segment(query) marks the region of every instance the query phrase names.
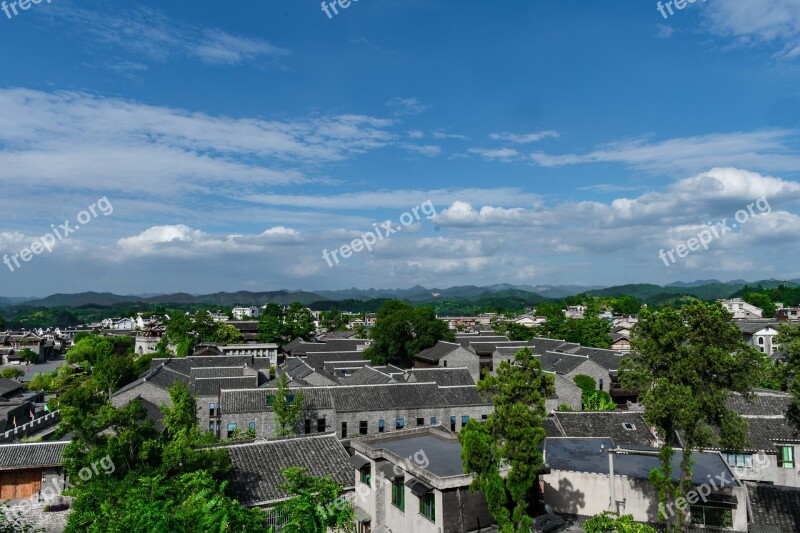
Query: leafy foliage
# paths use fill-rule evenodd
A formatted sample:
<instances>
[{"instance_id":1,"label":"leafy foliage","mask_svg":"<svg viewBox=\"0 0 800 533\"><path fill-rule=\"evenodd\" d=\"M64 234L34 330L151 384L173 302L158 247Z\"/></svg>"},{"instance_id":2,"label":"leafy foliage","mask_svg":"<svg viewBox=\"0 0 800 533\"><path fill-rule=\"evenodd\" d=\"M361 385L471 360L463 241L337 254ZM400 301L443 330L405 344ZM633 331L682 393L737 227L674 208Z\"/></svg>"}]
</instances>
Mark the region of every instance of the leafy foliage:
<instances>
[{"instance_id":1,"label":"leafy foliage","mask_svg":"<svg viewBox=\"0 0 800 533\"><path fill-rule=\"evenodd\" d=\"M639 314L639 323L632 344L634 356L623 361L620 371L620 380L624 388L639 391L641 403L646 407L645 418L669 443L679 431L683 436L686 450L681 463L681 482L676 496L684 496L691 487L691 450L713 446L732 451L741 450L746 446L747 422L727 406L727 400L732 392L748 394L760 379L768 362L765 356L743 342L740 330L730 319L730 315L719 304L707 304L694 300L679 310L667 308L655 313L646 309Z\"/></svg>"},{"instance_id":2,"label":"leafy foliage","mask_svg":"<svg viewBox=\"0 0 800 533\"><path fill-rule=\"evenodd\" d=\"M428 307L415 308L408 304L398 300L392 300L385 303L377 313L376 325L371 330L372 343L365 353L365 357L370 359L374 365L392 364L405 368L412 366L412 356L435 345L439 340L454 341L454 335L450 332L446 323L438 319L433 309Z\"/></svg>"},{"instance_id":3,"label":"leafy foliage","mask_svg":"<svg viewBox=\"0 0 800 533\"><path fill-rule=\"evenodd\" d=\"M343 488L329 477L315 478L306 474L306 469L294 467L282 471L287 482L280 486L290 495L289 499L277 505L275 511L280 515L288 519L287 524L281 529L281 533L325 533L330 530L338 532L354 532L355 515L351 504L341 494Z\"/></svg>"},{"instance_id":4,"label":"leafy foliage","mask_svg":"<svg viewBox=\"0 0 800 533\"><path fill-rule=\"evenodd\" d=\"M607 511L597 515L584 522L584 533L657 533L657 530L644 524L635 523L632 515L620 515Z\"/></svg>"},{"instance_id":5,"label":"leafy foliage","mask_svg":"<svg viewBox=\"0 0 800 533\"><path fill-rule=\"evenodd\" d=\"M528 514L529 505L536 480L536 473L544 461L536 446L546 436L541 423L546 415L545 400L554 393L554 378L543 371L540 361L532 353L529 348L524 348L515 355L513 362L504 361L499 365L495 376L487 376L479 382L478 389L481 394L492 399L494 411L483 424L471 419L459 435L462 448L462 460L465 472L475 474L472 488L484 492L491 513L503 533L519 533L528 531L532 522ZM506 477L501 476L501 467L510 469Z\"/></svg>"},{"instance_id":6,"label":"leafy foliage","mask_svg":"<svg viewBox=\"0 0 800 533\"><path fill-rule=\"evenodd\" d=\"M782 324L779 328L779 333L777 341L787 353L788 356L786 366L786 382L789 390L792 394L792 399L787 416L789 420L799 433L800 431L800 324Z\"/></svg>"},{"instance_id":7,"label":"leafy foliage","mask_svg":"<svg viewBox=\"0 0 800 533\"><path fill-rule=\"evenodd\" d=\"M303 415L303 410L304 396L302 390L297 391L293 393L289 388L288 377L285 372L280 372L277 383L277 392L272 405L275 416L275 437L295 436Z\"/></svg>"},{"instance_id":8,"label":"leafy foliage","mask_svg":"<svg viewBox=\"0 0 800 533\"><path fill-rule=\"evenodd\" d=\"M201 311L191 314L177 313L167 322L165 333L156 349L161 353L166 353L168 345L176 346L176 356L181 357L191 355L198 344L206 342L211 343L236 344L243 341L243 337L240 331L232 325L216 321L208 313Z\"/></svg>"},{"instance_id":9,"label":"leafy foliage","mask_svg":"<svg viewBox=\"0 0 800 533\"><path fill-rule=\"evenodd\" d=\"M286 309L276 304L268 304L263 314L259 319L258 333L258 340L262 342L275 343L281 347L295 339L312 340L315 332L314 319L310 311L300 303L295 302Z\"/></svg>"},{"instance_id":10,"label":"leafy foliage","mask_svg":"<svg viewBox=\"0 0 800 533\"><path fill-rule=\"evenodd\" d=\"M0 370L0 377L8 379L17 379L22 377L25 375L25 371L15 367L11 367Z\"/></svg>"}]
</instances>

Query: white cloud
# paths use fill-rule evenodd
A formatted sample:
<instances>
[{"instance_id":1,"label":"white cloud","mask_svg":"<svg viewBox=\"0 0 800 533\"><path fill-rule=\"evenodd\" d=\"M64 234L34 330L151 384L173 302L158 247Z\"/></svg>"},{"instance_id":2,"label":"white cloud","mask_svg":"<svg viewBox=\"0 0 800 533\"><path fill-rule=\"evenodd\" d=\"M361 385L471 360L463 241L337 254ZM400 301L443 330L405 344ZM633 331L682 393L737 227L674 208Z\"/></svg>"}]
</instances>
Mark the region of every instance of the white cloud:
<instances>
[{"instance_id":1,"label":"white cloud","mask_svg":"<svg viewBox=\"0 0 800 533\"><path fill-rule=\"evenodd\" d=\"M486 149L484 148L470 148L467 153L478 155L487 160L494 160L506 162L517 160L521 155L518 151L511 148Z\"/></svg>"},{"instance_id":2,"label":"white cloud","mask_svg":"<svg viewBox=\"0 0 800 533\"><path fill-rule=\"evenodd\" d=\"M549 130L540 132L525 134L517 134L505 132L501 133L493 133L489 135L490 139L494 140L510 142L518 144L523 144L536 142L548 138L557 138L560 136L558 132L553 130Z\"/></svg>"},{"instance_id":3,"label":"white cloud","mask_svg":"<svg viewBox=\"0 0 800 533\"><path fill-rule=\"evenodd\" d=\"M431 107L424 104L415 98L408 98L394 97L385 104L390 108L394 109L395 115L418 115L423 113Z\"/></svg>"},{"instance_id":4,"label":"white cloud","mask_svg":"<svg viewBox=\"0 0 800 533\"><path fill-rule=\"evenodd\" d=\"M704 10L709 24L709 30L716 35L735 39L737 43L747 45L751 44L773 46L778 50L776 55L785 58L794 58L800 56L800 3L796 0L726 0L715 2L708 2Z\"/></svg>"}]
</instances>

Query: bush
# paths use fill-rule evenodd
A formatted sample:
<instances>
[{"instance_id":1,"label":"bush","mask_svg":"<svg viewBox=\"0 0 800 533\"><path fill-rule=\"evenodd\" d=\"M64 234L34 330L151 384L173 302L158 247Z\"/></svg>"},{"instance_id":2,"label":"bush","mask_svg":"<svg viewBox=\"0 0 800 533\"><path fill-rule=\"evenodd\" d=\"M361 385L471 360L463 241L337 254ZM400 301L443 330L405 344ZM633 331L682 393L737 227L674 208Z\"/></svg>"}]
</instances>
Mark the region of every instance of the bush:
<instances>
[{"instance_id":1,"label":"bush","mask_svg":"<svg viewBox=\"0 0 800 533\"><path fill-rule=\"evenodd\" d=\"M581 389L584 395L589 395L593 393L597 390L597 382L591 376L579 374L574 377L574 381L577 386Z\"/></svg>"},{"instance_id":2,"label":"bush","mask_svg":"<svg viewBox=\"0 0 800 533\"><path fill-rule=\"evenodd\" d=\"M571 412L575 410L570 406L566 404L562 404L558 406L558 411L565 412Z\"/></svg>"}]
</instances>

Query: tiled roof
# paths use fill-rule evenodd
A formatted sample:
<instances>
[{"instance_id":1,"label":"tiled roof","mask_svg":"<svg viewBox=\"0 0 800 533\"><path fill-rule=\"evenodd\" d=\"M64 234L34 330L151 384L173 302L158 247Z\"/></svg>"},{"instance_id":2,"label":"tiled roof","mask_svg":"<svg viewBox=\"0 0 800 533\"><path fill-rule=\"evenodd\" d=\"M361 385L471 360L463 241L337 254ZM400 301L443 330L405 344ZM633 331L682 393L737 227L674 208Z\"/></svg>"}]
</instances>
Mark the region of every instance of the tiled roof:
<instances>
[{"instance_id":1,"label":"tiled roof","mask_svg":"<svg viewBox=\"0 0 800 533\"><path fill-rule=\"evenodd\" d=\"M350 338L346 339L329 339L325 341L323 349L319 351L341 352L346 351L357 351L361 346L363 348L371 343L371 341L367 339L357 339Z\"/></svg>"},{"instance_id":2,"label":"tiled roof","mask_svg":"<svg viewBox=\"0 0 800 533\"><path fill-rule=\"evenodd\" d=\"M6 396L6 395L20 391L24 386L20 383L16 381L9 379L0 377L0 396Z\"/></svg>"},{"instance_id":3,"label":"tiled roof","mask_svg":"<svg viewBox=\"0 0 800 533\"><path fill-rule=\"evenodd\" d=\"M150 383L158 387L165 389L169 388L179 382L189 385L190 381L188 375L176 372L171 367L165 366L158 366L152 369L136 380L117 391L113 396L117 396L125 392L127 392L145 383Z\"/></svg>"},{"instance_id":4,"label":"tiled roof","mask_svg":"<svg viewBox=\"0 0 800 533\"><path fill-rule=\"evenodd\" d=\"M566 374L574 370L584 363L588 361L588 358L565 353L555 352L548 352L539 356L544 370L550 372L554 372L558 374Z\"/></svg>"},{"instance_id":5,"label":"tiled roof","mask_svg":"<svg viewBox=\"0 0 800 533\"><path fill-rule=\"evenodd\" d=\"M770 416L785 415L788 409L791 398L790 394L777 391L772 391L760 390L755 392L755 396L751 398L747 398L739 394L732 394L729 398L728 403L728 407L743 416Z\"/></svg>"},{"instance_id":6,"label":"tiled roof","mask_svg":"<svg viewBox=\"0 0 800 533\"><path fill-rule=\"evenodd\" d=\"M220 407L223 413L254 413L267 411L271 409L267 398L277 393L277 388L262 388L260 389L238 390L221 390ZM290 387L292 391L302 390L304 397L304 406L309 409L331 409L333 405L329 387Z\"/></svg>"},{"instance_id":7,"label":"tiled roof","mask_svg":"<svg viewBox=\"0 0 800 533\"><path fill-rule=\"evenodd\" d=\"M554 350L566 342L563 340L544 338L535 338L529 342L529 346L534 354L540 355L549 351Z\"/></svg>"},{"instance_id":8,"label":"tiled roof","mask_svg":"<svg viewBox=\"0 0 800 533\"><path fill-rule=\"evenodd\" d=\"M221 378L203 378L194 380L192 384L192 392L194 396L216 396L221 389L249 389L258 387L258 376L253 375L251 376L225 377Z\"/></svg>"},{"instance_id":9,"label":"tiled roof","mask_svg":"<svg viewBox=\"0 0 800 533\"><path fill-rule=\"evenodd\" d=\"M0 470L11 470L48 467L61 466L63 453L69 442L47 442L43 443L15 444L0 445Z\"/></svg>"},{"instance_id":10,"label":"tiled roof","mask_svg":"<svg viewBox=\"0 0 800 533\"><path fill-rule=\"evenodd\" d=\"M456 335L456 342L463 347L468 347L471 343L476 342L507 342L509 341L508 337L504 336L490 335Z\"/></svg>"},{"instance_id":11,"label":"tiled roof","mask_svg":"<svg viewBox=\"0 0 800 533\"><path fill-rule=\"evenodd\" d=\"M748 425L748 443L750 450L759 451L766 450L774 451L779 442L800 442L800 436L796 431L788 422L786 418L746 418Z\"/></svg>"},{"instance_id":12,"label":"tiled roof","mask_svg":"<svg viewBox=\"0 0 800 533\"><path fill-rule=\"evenodd\" d=\"M240 377L244 375L246 367L214 367L210 368L194 368L190 370L190 379L216 378L229 377Z\"/></svg>"},{"instance_id":13,"label":"tiled roof","mask_svg":"<svg viewBox=\"0 0 800 533\"><path fill-rule=\"evenodd\" d=\"M465 368L415 368L408 371L408 382L433 382L440 386L474 386L475 383L469 370Z\"/></svg>"},{"instance_id":14,"label":"tiled roof","mask_svg":"<svg viewBox=\"0 0 800 533\"><path fill-rule=\"evenodd\" d=\"M527 345L527 341L517 341L495 342L485 342L474 342L470 343L469 348L477 354L483 356L491 355L497 348L504 347L513 347L517 346L521 348Z\"/></svg>"},{"instance_id":15,"label":"tiled roof","mask_svg":"<svg viewBox=\"0 0 800 533\"><path fill-rule=\"evenodd\" d=\"M612 437L617 445L653 446L655 437L647 425L641 413L621 411L615 412L556 412L550 417L563 437Z\"/></svg>"},{"instance_id":16,"label":"tiled roof","mask_svg":"<svg viewBox=\"0 0 800 533\"><path fill-rule=\"evenodd\" d=\"M306 357L306 363L313 368L318 369L323 369L326 362L349 361L353 361L364 360L363 352L353 351L343 351L339 352L333 351L328 352L309 352Z\"/></svg>"},{"instance_id":17,"label":"tiled roof","mask_svg":"<svg viewBox=\"0 0 800 533\"><path fill-rule=\"evenodd\" d=\"M750 531L778 531L782 533L795 533L800 530L800 488L794 488L746 482L752 513L750 519L752 525Z\"/></svg>"},{"instance_id":18,"label":"tiled roof","mask_svg":"<svg viewBox=\"0 0 800 533\"><path fill-rule=\"evenodd\" d=\"M460 347L459 344L442 341L438 341L433 347L424 350L413 356L413 358L433 363L438 363L439 360Z\"/></svg>"},{"instance_id":19,"label":"tiled roof","mask_svg":"<svg viewBox=\"0 0 800 533\"><path fill-rule=\"evenodd\" d=\"M582 347L571 352L580 355L588 356L590 360L591 360L603 368L613 372L618 370L623 359L630 356L617 351L588 347Z\"/></svg>"},{"instance_id":20,"label":"tiled roof","mask_svg":"<svg viewBox=\"0 0 800 533\"><path fill-rule=\"evenodd\" d=\"M357 385L380 384L390 383L395 381L392 377L369 366L365 366L351 375L340 378L339 381L344 385Z\"/></svg>"},{"instance_id":21,"label":"tiled roof","mask_svg":"<svg viewBox=\"0 0 800 533\"><path fill-rule=\"evenodd\" d=\"M234 487L238 493L238 499L245 505L263 504L281 499L289 495L278 487L286 481L283 475L283 470L290 467L300 467L308 469L307 474L316 477L329 477L346 487L352 487L354 483L354 471L348 460L349 455L334 434L327 435L234 445L225 447L231 459L232 469L230 475Z\"/></svg>"},{"instance_id":22,"label":"tiled roof","mask_svg":"<svg viewBox=\"0 0 800 533\"><path fill-rule=\"evenodd\" d=\"M329 362L324 363L323 368L318 370L324 373L331 375L341 375L340 370L349 370L350 372L354 372L360 369L371 365L371 361L367 360L349 360L345 361Z\"/></svg>"},{"instance_id":23,"label":"tiled roof","mask_svg":"<svg viewBox=\"0 0 800 533\"><path fill-rule=\"evenodd\" d=\"M757 332L767 328L778 329L778 323L773 321L750 321L736 320L735 322L743 334L747 334L751 335L757 333Z\"/></svg>"},{"instance_id":24,"label":"tiled roof","mask_svg":"<svg viewBox=\"0 0 800 533\"><path fill-rule=\"evenodd\" d=\"M324 350L325 343L313 343L304 341L300 339L295 339L288 344L283 348L284 352L291 353L292 356L304 355L310 351L319 351Z\"/></svg>"}]
</instances>

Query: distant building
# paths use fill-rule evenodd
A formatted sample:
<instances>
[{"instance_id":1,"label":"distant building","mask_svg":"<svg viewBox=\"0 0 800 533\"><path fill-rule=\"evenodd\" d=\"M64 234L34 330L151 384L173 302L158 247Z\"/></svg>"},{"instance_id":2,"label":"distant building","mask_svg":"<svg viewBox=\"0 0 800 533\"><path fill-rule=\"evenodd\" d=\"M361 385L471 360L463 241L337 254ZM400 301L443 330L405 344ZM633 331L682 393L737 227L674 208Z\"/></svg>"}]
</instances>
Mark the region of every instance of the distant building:
<instances>
[{"instance_id":1,"label":"distant building","mask_svg":"<svg viewBox=\"0 0 800 533\"><path fill-rule=\"evenodd\" d=\"M789 308L781 307L776 313L776 321L782 322L787 321L800 321L800 307Z\"/></svg>"},{"instance_id":2,"label":"distant building","mask_svg":"<svg viewBox=\"0 0 800 533\"><path fill-rule=\"evenodd\" d=\"M775 340L778 334L778 324L774 321L766 321L740 320L735 323L742 332L744 341L753 346L761 352L768 355L773 358L777 358L780 354L780 347Z\"/></svg>"},{"instance_id":3,"label":"distant building","mask_svg":"<svg viewBox=\"0 0 800 533\"><path fill-rule=\"evenodd\" d=\"M565 316L572 319L583 319L586 311L586 307L582 305L577 305L575 306L568 306L564 312Z\"/></svg>"},{"instance_id":4,"label":"distant building","mask_svg":"<svg viewBox=\"0 0 800 533\"><path fill-rule=\"evenodd\" d=\"M725 298L717 301L730 312L735 320L750 319L760 319L763 315L763 310L753 305L746 302L739 298L726 300Z\"/></svg>"},{"instance_id":5,"label":"distant building","mask_svg":"<svg viewBox=\"0 0 800 533\"><path fill-rule=\"evenodd\" d=\"M232 314L235 320L242 320L256 318L260 317L262 313L262 309L253 305L248 307L236 307L232 309Z\"/></svg>"}]
</instances>

